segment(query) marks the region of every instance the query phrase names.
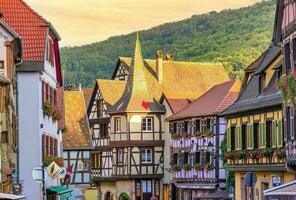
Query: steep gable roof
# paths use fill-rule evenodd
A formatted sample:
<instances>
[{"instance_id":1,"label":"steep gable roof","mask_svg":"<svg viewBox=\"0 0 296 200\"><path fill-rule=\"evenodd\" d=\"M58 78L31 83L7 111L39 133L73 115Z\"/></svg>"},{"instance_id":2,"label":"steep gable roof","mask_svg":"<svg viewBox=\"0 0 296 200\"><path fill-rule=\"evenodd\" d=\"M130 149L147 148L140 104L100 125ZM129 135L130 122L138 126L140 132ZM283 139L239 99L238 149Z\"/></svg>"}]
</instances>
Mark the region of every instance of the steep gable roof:
<instances>
[{"instance_id":1,"label":"steep gable roof","mask_svg":"<svg viewBox=\"0 0 296 200\"><path fill-rule=\"evenodd\" d=\"M278 81L276 72L274 72L268 84L264 90L260 95L259 90L259 80L260 74L267 70L271 64L277 61L276 65L280 64L283 61L280 58L280 54L274 52L278 52L277 45L272 44L276 46L275 48L271 47L269 49L264 55L262 62L258 66L255 72L250 79L242 91L236 102L224 111L221 115L229 115L241 112L245 112L262 108L265 108L273 106L280 106L282 103L281 95L276 87ZM269 50L273 48L275 50Z\"/></svg>"},{"instance_id":2,"label":"steep gable roof","mask_svg":"<svg viewBox=\"0 0 296 200\"><path fill-rule=\"evenodd\" d=\"M111 106L115 104L120 98L123 95L126 84L126 81L113 80L99 79L95 82L97 82L98 87L105 102L109 104Z\"/></svg>"},{"instance_id":3,"label":"steep gable roof","mask_svg":"<svg viewBox=\"0 0 296 200\"><path fill-rule=\"evenodd\" d=\"M83 93L82 91L64 91L64 101L65 109L64 107L65 119L65 124L67 131L62 135L63 139L63 143L64 149L90 149L91 147L90 128L88 122L86 111L85 103Z\"/></svg>"},{"instance_id":4,"label":"steep gable roof","mask_svg":"<svg viewBox=\"0 0 296 200\"><path fill-rule=\"evenodd\" d=\"M241 84L241 81L237 80L233 80L215 86L213 87L207 92L193 102L183 109L175 114L166 119L169 121L186 118L193 117L199 117L204 116L215 115L223 111L230 105L235 101L239 93Z\"/></svg>"},{"instance_id":5,"label":"steep gable roof","mask_svg":"<svg viewBox=\"0 0 296 200\"><path fill-rule=\"evenodd\" d=\"M159 82L156 75L156 60L150 59L144 59L145 72L146 76L147 82L151 91L156 99L159 100L164 92L168 99L196 99L212 87L217 84L219 84L230 80L228 75L222 64L218 63L207 63L189 62L169 60L163 60L163 79L162 83ZM130 71L131 62L131 58L123 57L119 57L117 67L121 64L125 65L128 71Z\"/></svg>"},{"instance_id":6,"label":"steep gable roof","mask_svg":"<svg viewBox=\"0 0 296 200\"><path fill-rule=\"evenodd\" d=\"M45 56L45 51L46 37L48 33L49 29L51 29L59 39L59 37L56 32L49 22L48 22L43 18L36 12L31 8L22 0L0 0L0 11L3 15L3 19L16 33L22 37L23 43L23 61L43 61Z\"/></svg>"},{"instance_id":7,"label":"steep gable roof","mask_svg":"<svg viewBox=\"0 0 296 200\"><path fill-rule=\"evenodd\" d=\"M141 47L140 42L139 35L137 32L134 54L131 65L124 93L120 99L112 106L108 112L111 113L134 112L165 112L164 106L157 102L152 92L151 88L149 88L148 81L146 77L144 62L142 55ZM147 104L147 107L142 105L143 103Z\"/></svg>"}]
</instances>

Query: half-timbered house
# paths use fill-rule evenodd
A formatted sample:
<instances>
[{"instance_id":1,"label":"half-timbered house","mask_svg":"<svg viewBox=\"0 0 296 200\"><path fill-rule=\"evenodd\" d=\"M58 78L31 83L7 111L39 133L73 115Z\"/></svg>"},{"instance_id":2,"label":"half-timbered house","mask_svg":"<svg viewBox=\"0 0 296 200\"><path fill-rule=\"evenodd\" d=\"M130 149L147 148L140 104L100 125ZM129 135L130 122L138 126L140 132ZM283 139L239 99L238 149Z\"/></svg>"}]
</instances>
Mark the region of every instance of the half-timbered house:
<instances>
[{"instance_id":1,"label":"half-timbered house","mask_svg":"<svg viewBox=\"0 0 296 200\"><path fill-rule=\"evenodd\" d=\"M57 32L51 24L43 18L22 0L0 0L0 9L3 15L2 20L8 25L22 38L23 50L23 56L22 63L16 68L18 96L17 102L19 122L19 129L18 163L17 174L19 179L23 181L23 194L29 199L39 199L42 194L42 184L35 182L32 178L32 172L35 167L43 166L45 158L61 156L61 135L58 126L58 122L61 117L60 109L59 105L63 103L57 101L58 95L62 95L62 81L59 51L59 43L60 37ZM46 179L44 186L44 190L59 185L59 179Z\"/></svg>"},{"instance_id":2,"label":"half-timbered house","mask_svg":"<svg viewBox=\"0 0 296 200\"><path fill-rule=\"evenodd\" d=\"M165 194L169 194L170 174L170 168L169 164L170 160L169 145L170 136L168 123L164 121L165 118L178 111L187 105L193 100L200 96L214 85L227 81L229 78L225 70L221 64L211 63L200 63L175 61L171 58L164 60L161 51L156 52L156 59L143 59L143 72L145 76L146 83L155 100L160 102L166 107L166 113L162 117L161 121L162 129L162 138L165 142L164 155L164 161L161 165L164 170L164 179L163 179ZM102 162L99 162L98 156L93 156L93 162L96 162L99 166L104 166L102 169L107 168L107 173L111 172L111 176L107 175L99 170L93 170L93 178L100 186L102 198L107 198L111 195L120 195L116 193L115 181L112 170L112 159L110 158L113 154L110 148L106 148L107 144L101 144L104 140L97 140L100 136L97 134L104 134L103 129L106 125L99 124L108 124L108 131L106 138L110 138L110 130L115 127L111 124L110 126L110 117L108 112L109 108L117 102L124 92L129 74L132 68L132 58L127 58L119 57L117 65L113 77L114 80L98 80L93 93L88 110L88 114L93 136L93 144L97 146L96 150L104 149L105 154L109 153L109 156L102 156ZM162 192L159 199L168 198L168 196L162 197ZM108 157L109 163L103 160ZM103 128L99 131L100 126ZM99 113L101 117L97 117ZM122 122L121 124L126 124ZM101 167L96 168L101 169Z\"/></svg>"},{"instance_id":3,"label":"half-timbered house","mask_svg":"<svg viewBox=\"0 0 296 200\"><path fill-rule=\"evenodd\" d=\"M17 128L18 126L17 121L16 104L15 106L17 90L16 89L16 73L15 73L17 64L20 64L22 57L22 47L20 38L5 22L1 20L1 12L0 14L0 120L1 124L0 129L1 139L0 158L1 156L0 165L0 191L3 193L15 193L20 191L15 191L13 187L13 183L18 184L15 180L12 179L12 173L14 173L16 169L17 163L17 132Z\"/></svg>"},{"instance_id":4,"label":"half-timbered house","mask_svg":"<svg viewBox=\"0 0 296 200\"><path fill-rule=\"evenodd\" d=\"M282 104L282 99L277 87L277 82L282 74L282 63L281 46L273 42L259 59L251 64L247 69L245 77L246 82L237 101L221 114L227 118L227 147L225 157L227 161L227 170L235 172L235 191L236 199L264 199L263 191L276 185L288 182L295 177L286 170L286 156L285 149ZM252 172L256 174L257 178L257 182L251 190L245 185L244 178L248 172Z\"/></svg>"},{"instance_id":5,"label":"half-timbered house","mask_svg":"<svg viewBox=\"0 0 296 200\"><path fill-rule=\"evenodd\" d=\"M225 194L220 190L225 190L225 169L222 162L220 152L221 142L224 138L225 130L225 118L217 116L236 100L241 86L241 81L229 81L213 87L207 92L187 106L183 109L167 118L170 123L171 143L171 171L173 178L172 195L172 199L188 200L197 199L216 193L215 196L219 199L224 198Z\"/></svg>"},{"instance_id":6,"label":"half-timbered house","mask_svg":"<svg viewBox=\"0 0 296 200\"><path fill-rule=\"evenodd\" d=\"M287 166L290 171L294 171L296 174L296 136L295 103L295 95L289 91L295 89L293 83L296 79L295 73L296 67L296 36L295 38L296 30L296 2L291 0L278 0L276 14L274 35L275 41L280 43L282 46L282 51L284 55L283 59L283 63L282 67L283 75L279 83L280 89L285 103L283 107L284 117L284 127L285 133L284 137L286 145L287 155ZM292 95L287 95L288 92Z\"/></svg>"},{"instance_id":7,"label":"half-timbered house","mask_svg":"<svg viewBox=\"0 0 296 200\"><path fill-rule=\"evenodd\" d=\"M67 169L70 166L72 169L72 174L67 184L74 185L84 185L89 186L91 179L90 180L91 160L90 161L92 147L91 142L90 130L85 103L84 96L82 91L78 89L79 90L64 91L64 103L65 107L64 111L65 115L65 130L63 134L63 151L64 165Z\"/></svg>"}]
</instances>

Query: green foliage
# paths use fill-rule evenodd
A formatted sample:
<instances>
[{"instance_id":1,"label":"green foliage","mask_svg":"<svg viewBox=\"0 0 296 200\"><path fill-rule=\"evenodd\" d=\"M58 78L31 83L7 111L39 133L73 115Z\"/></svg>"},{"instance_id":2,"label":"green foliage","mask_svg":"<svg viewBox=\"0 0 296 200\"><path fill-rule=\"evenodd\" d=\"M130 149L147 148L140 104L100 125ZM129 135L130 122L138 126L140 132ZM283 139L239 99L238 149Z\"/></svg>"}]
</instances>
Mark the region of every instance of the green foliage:
<instances>
[{"instance_id":1,"label":"green foliage","mask_svg":"<svg viewBox=\"0 0 296 200\"><path fill-rule=\"evenodd\" d=\"M49 102L44 102L43 105L43 114L46 116L51 116L52 114L53 107L51 103Z\"/></svg>"},{"instance_id":2,"label":"green foliage","mask_svg":"<svg viewBox=\"0 0 296 200\"><path fill-rule=\"evenodd\" d=\"M275 6L275 0L271 1L264 1L248 7L234 10L227 9L220 12L212 12L205 14L192 16L191 18L176 22L164 24L141 32L141 39L143 50L144 58L154 58L156 50L161 50L165 53L171 52L176 60L207 62L222 62L232 78L237 77L243 78L243 69L262 53L271 41L274 20ZM80 83L84 86L93 86L96 78L110 78L119 56L132 56L135 37L134 33L131 34L112 37L104 41L78 47L67 47L61 49L62 66L65 71L65 84L75 84Z\"/></svg>"},{"instance_id":3,"label":"green foliage","mask_svg":"<svg viewBox=\"0 0 296 200\"><path fill-rule=\"evenodd\" d=\"M55 157L46 155L46 156L43 157L43 163L45 167L47 167L54 161L58 166L62 167L64 166L64 162L63 158L59 157Z\"/></svg>"},{"instance_id":4,"label":"green foliage","mask_svg":"<svg viewBox=\"0 0 296 200\"><path fill-rule=\"evenodd\" d=\"M236 188L235 187L235 172L233 171L228 171L226 179L226 186L228 190L230 187Z\"/></svg>"}]
</instances>

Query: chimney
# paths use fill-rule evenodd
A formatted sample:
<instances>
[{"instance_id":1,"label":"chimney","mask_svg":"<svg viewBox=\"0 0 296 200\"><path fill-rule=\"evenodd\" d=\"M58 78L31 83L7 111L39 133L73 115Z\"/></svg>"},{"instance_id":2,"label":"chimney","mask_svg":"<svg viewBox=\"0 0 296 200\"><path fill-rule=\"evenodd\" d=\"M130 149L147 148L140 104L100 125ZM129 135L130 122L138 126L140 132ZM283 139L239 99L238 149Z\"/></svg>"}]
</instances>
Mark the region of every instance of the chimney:
<instances>
[{"instance_id":1,"label":"chimney","mask_svg":"<svg viewBox=\"0 0 296 200\"><path fill-rule=\"evenodd\" d=\"M166 60L171 61L173 61L173 54L172 53L168 53L166 56Z\"/></svg>"},{"instance_id":2,"label":"chimney","mask_svg":"<svg viewBox=\"0 0 296 200\"><path fill-rule=\"evenodd\" d=\"M162 51L158 50L156 53L156 74L159 82L161 83L163 80L163 56Z\"/></svg>"}]
</instances>

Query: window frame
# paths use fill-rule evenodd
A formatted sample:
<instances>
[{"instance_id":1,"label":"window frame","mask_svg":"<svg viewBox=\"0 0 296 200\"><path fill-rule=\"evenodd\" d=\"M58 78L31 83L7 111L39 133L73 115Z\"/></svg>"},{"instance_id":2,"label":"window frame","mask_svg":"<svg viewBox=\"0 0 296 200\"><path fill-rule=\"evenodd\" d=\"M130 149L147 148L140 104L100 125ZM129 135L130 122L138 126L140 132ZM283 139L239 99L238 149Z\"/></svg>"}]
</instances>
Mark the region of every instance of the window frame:
<instances>
[{"instance_id":1,"label":"window frame","mask_svg":"<svg viewBox=\"0 0 296 200\"><path fill-rule=\"evenodd\" d=\"M121 117L115 117L114 120L114 132L117 133L121 132Z\"/></svg>"},{"instance_id":2,"label":"window frame","mask_svg":"<svg viewBox=\"0 0 296 200\"><path fill-rule=\"evenodd\" d=\"M120 148L118 149L117 150L116 155L116 159L117 165L123 165L124 157L124 149ZM120 152L122 153L119 153Z\"/></svg>"},{"instance_id":3,"label":"window frame","mask_svg":"<svg viewBox=\"0 0 296 200\"><path fill-rule=\"evenodd\" d=\"M154 124L154 117L152 116L145 116L147 117L142 117L141 122L141 132L149 133L153 132ZM151 120L150 129L147 128L149 128L149 124L148 120ZM145 126L145 130L144 128Z\"/></svg>"},{"instance_id":4,"label":"window frame","mask_svg":"<svg viewBox=\"0 0 296 200\"><path fill-rule=\"evenodd\" d=\"M153 162L153 149L151 148L142 148L141 150L141 154L140 159L141 157L141 163L144 164L152 164ZM150 161L148 158L148 154L149 156L148 152L150 151Z\"/></svg>"}]
</instances>

